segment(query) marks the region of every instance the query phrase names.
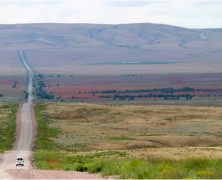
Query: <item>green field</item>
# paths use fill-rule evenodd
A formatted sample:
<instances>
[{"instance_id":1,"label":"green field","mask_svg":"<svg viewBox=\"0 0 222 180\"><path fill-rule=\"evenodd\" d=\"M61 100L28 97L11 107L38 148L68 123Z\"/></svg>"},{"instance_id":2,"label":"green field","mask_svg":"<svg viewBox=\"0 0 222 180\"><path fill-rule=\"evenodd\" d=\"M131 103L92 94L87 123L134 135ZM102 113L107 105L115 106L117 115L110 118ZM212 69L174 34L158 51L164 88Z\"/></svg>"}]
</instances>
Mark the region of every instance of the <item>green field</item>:
<instances>
[{"instance_id":1,"label":"green field","mask_svg":"<svg viewBox=\"0 0 222 180\"><path fill-rule=\"evenodd\" d=\"M86 154L72 154L64 152L50 151L36 151L34 154L34 164L37 168L44 169L70 170L83 171L87 171L91 173L100 173L104 176L113 176L117 175L121 178L134 178L138 179L151 178L193 178L191 179L200 178L222 178L222 159L188 159L176 161L171 160L157 159L151 159L147 160L130 157L124 152L106 151L108 152L97 152Z\"/></svg>"},{"instance_id":2,"label":"green field","mask_svg":"<svg viewBox=\"0 0 222 180\"><path fill-rule=\"evenodd\" d=\"M12 149L13 144L15 140L16 119L16 114L18 107L17 105L7 104L0 104L0 152L4 152L3 151Z\"/></svg>"},{"instance_id":3,"label":"green field","mask_svg":"<svg viewBox=\"0 0 222 180\"><path fill-rule=\"evenodd\" d=\"M211 147L207 141L216 137L209 135L206 136L207 129L202 127L199 122L208 123L212 133L218 131L216 123L221 116L221 108L213 108L181 106L131 106L127 105L123 106L86 104L67 104L63 103L49 104L36 104L35 109L38 133L33 156L33 163L36 168L46 169L87 171L93 173L100 173L104 176L116 176L122 178L222 178L222 172L221 148ZM186 139L182 142L191 142L198 143L194 140L201 140L206 143L194 149L189 149L189 143L184 147L185 144L180 143L181 137ZM167 144L163 143L170 127L175 127L170 137L172 140ZM157 130L146 134L143 130L147 124ZM175 125L182 121L184 122L180 128ZM190 129L192 123L196 124L195 129ZM154 127L159 123L160 128ZM183 112L183 115L178 116ZM172 145L172 147L167 146Z\"/></svg>"}]
</instances>

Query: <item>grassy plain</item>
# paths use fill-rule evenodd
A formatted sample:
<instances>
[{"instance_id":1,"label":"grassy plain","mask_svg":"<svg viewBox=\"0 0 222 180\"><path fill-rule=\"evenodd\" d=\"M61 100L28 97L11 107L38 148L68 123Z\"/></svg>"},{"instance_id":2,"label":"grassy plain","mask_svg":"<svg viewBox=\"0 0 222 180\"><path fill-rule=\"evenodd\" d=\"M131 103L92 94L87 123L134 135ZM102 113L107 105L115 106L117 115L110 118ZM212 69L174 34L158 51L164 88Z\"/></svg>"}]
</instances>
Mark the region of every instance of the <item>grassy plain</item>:
<instances>
[{"instance_id":1,"label":"grassy plain","mask_svg":"<svg viewBox=\"0 0 222 180\"><path fill-rule=\"evenodd\" d=\"M167 106L104 105L88 104L53 104L37 104L35 108L38 127L38 133L33 161L35 166L42 169L59 169L85 171L94 172L92 173L101 172L104 176L111 175L117 175L123 178L221 178L222 160L218 159L222 156L221 149L221 129L222 107Z\"/></svg>"},{"instance_id":2,"label":"grassy plain","mask_svg":"<svg viewBox=\"0 0 222 180\"><path fill-rule=\"evenodd\" d=\"M11 149L15 139L16 120L16 114L18 106L10 104L11 105L5 104L0 104L0 152Z\"/></svg>"}]
</instances>

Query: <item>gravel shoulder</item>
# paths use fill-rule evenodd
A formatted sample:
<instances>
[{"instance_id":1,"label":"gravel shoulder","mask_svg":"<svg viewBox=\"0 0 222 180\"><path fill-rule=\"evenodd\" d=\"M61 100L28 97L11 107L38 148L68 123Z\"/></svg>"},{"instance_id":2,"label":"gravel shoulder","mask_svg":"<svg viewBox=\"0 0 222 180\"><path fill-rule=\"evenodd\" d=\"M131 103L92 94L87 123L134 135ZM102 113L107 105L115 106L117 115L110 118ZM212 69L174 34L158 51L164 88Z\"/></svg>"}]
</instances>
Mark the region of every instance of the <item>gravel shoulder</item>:
<instances>
[{"instance_id":1,"label":"gravel shoulder","mask_svg":"<svg viewBox=\"0 0 222 180\"><path fill-rule=\"evenodd\" d=\"M104 179L99 175L95 174L91 174L83 172L67 171L49 170L41 170L23 169L25 170L19 169L14 169L6 171L8 174L15 179Z\"/></svg>"}]
</instances>

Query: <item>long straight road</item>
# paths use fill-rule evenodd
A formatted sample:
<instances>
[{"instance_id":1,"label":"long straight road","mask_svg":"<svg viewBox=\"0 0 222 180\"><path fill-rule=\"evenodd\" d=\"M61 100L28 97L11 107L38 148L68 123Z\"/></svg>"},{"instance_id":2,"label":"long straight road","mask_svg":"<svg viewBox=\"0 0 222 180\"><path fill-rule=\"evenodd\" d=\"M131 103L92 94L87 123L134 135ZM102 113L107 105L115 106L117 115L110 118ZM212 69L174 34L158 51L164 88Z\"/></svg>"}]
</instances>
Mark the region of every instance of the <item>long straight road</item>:
<instances>
[{"instance_id":1,"label":"long straight road","mask_svg":"<svg viewBox=\"0 0 222 180\"><path fill-rule=\"evenodd\" d=\"M16 134L16 141L13 150L4 153L0 166L0 176L2 173L3 177L9 178L7 177L9 177L6 172L8 172L5 170L14 169L27 169L31 168L31 158L32 152L31 152L34 133L33 134L34 126L34 122L32 113L33 111L33 107L32 103L33 97L32 91L33 89L33 85L32 81L33 77L33 73L32 69L27 62L23 51L21 49L19 52L19 56L21 61L26 69L28 74L28 85L27 90L28 96L27 101L23 104L22 104L19 123L16 125L18 126ZM16 160L19 156L20 157L24 159L24 167L16 167Z\"/></svg>"},{"instance_id":2,"label":"long straight road","mask_svg":"<svg viewBox=\"0 0 222 180\"><path fill-rule=\"evenodd\" d=\"M71 172L63 171L44 171L32 169L31 163L32 149L32 145L34 137L35 125L33 110L33 103L32 105L33 97L32 91L33 89L33 81L32 83L33 75L33 71L26 59L24 52L21 49L19 52L19 57L27 71L28 79L28 84L27 88L28 96L27 101L23 104L22 104L20 116L18 117L17 124L16 141L13 150L4 153L2 159L0 163L0 179L30 179L34 178L41 179L48 179L46 178L53 179L101 179L100 175L89 174L84 172L80 172L70 171ZM16 159L19 157L23 158L25 163L23 167L16 167Z\"/></svg>"}]
</instances>

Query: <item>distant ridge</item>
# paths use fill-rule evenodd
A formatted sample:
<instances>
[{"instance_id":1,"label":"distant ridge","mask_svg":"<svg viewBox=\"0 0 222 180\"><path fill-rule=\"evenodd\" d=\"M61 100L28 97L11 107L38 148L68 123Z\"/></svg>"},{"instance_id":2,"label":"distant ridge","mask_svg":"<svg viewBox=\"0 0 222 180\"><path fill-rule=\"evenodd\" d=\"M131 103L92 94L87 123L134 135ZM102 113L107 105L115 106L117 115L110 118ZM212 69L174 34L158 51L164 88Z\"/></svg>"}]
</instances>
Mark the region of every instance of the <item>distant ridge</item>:
<instances>
[{"instance_id":1,"label":"distant ridge","mask_svg":"<svg viewBox=\"0 0 222 180\"><path fill-rule=\"evenodd\" d=\"M73 61L86 63L117 62L127 61L138 62L137 65L141 62L206 62L221 61L222 53L221 49L222 45L222 29L189 29L170 25L146 23L124 24L113 25L105 24L76 24L39 23L35 24L26 24L0 25L0 50L21 49L49 49L53 54L53 49L56 49L57 55L61 49L60 57L62 52L66 53L67 58L72 59Z\"/></svg>"}]
</instances>

